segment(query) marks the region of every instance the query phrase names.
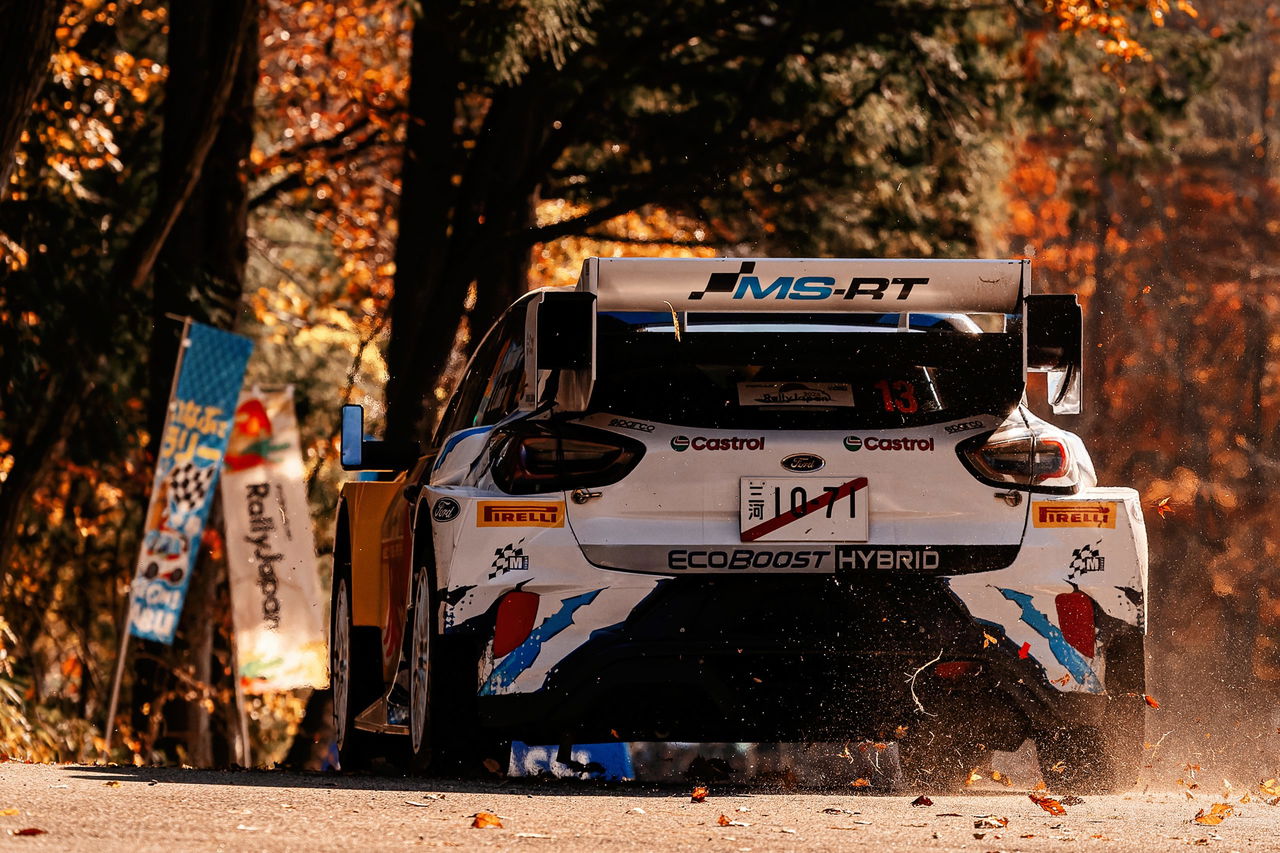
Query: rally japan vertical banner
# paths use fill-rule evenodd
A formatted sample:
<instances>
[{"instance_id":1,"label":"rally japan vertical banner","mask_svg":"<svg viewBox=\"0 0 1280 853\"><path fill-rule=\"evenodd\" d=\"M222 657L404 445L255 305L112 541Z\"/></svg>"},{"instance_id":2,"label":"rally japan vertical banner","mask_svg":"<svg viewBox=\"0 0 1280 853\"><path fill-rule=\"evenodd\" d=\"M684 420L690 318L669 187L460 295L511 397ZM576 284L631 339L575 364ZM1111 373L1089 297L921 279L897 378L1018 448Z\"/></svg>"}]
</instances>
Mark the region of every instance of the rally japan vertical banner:
<instances>
[{"instance_id":1,"label":"rally japan vertical banner","mask_svg":"<svg viewBox=\"0 0 1280 853\"><path fill-rule=\"evenodd\" d=\"M248 692L327 686L326 601L321 593L292 386L277 389L248 389L240 396L221 483L238 673L243 688Z\"/></svg>"},{"instance_id":2,"label":"rally japan vertical banner","mask_svg":"<svg viewBox=\"0 0 1280 853\"><path fill-rule=\"evenodd\" d=\"M129 623L131 635L171 645L199 551L203 530L215 492L215 486L232 426L232 417L253 343L244 337L196 323L189 323L183 337L178 374L164 427L140 553L132 586Z\"/></svg>"}]
</instances>

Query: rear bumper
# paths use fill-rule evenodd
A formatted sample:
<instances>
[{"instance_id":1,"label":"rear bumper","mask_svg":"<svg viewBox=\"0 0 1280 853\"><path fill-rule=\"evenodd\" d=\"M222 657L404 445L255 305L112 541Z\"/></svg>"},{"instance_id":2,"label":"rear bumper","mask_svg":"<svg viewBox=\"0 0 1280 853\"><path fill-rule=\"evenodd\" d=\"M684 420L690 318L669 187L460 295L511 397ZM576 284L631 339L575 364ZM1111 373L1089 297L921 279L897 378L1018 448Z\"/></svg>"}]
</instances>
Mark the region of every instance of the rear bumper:
<instances>
[{"instance_id":1,"label":"rear bumper","mask_svg":"<svg viewBox=\"0 0 1280 853\"><path fill-rule=\"evenodd\" d=\"M1020 742L1031 726L1097 722L1106 696L1062 693L1046 682L1043 671L1008 641L986 642L983 629L947 589L944 579L874 577L855 584L832 577L706 577L663 580L622 624L593 632L589 640L549 671L544 688L535 692L480 697L479 708L485 723L525 739L554 742L568 738L579 741L668 739L696 741L891 738L896 727L921 725L936 702L973 708L982 718L984 738L992 744ZM970 661L974 672L955 679L940 678L928 663Z\"/></svg>"}]
</instances>

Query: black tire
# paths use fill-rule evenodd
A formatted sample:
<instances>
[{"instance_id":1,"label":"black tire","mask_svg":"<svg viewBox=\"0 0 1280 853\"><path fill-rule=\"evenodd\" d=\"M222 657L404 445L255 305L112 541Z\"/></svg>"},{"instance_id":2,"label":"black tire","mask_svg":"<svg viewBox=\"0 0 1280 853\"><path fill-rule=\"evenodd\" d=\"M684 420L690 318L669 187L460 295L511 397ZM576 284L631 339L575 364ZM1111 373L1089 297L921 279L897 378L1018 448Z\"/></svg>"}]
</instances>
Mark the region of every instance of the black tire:
<instances>
[{"instance_id":1,"label":"black tire","mask_svg":"<svg viewBox=\"0 0 1280 853\"><path fill-rule=\"evenodd\" d=\"M410 757L412 770L417 774L433 773L468 776L505 775L509 764L510 742L498 739L481 727L476 707L476 673L478 654L469 654L472 644L465 643L448 646L435 633L435 618L439 604L434 589L434 561L428 533L421 530L415 547L414 568L407 648L410 665Z\"/></svg>"},{"instance_id":2,"label":"black tire","mask_svg":"<svg viewBox=\"0 0 1280 853\"><path fill-rule=\"evenodd\" d=\"M378 628L353 625L350 565L340 558L335 564L331 597L329 660L331 682L333 729L339 769L345 771L366 769L384 753L384 737L355 728L355 717L376 700L383 690Z\"/></svg>"},{"instance_id":3,"label":"black tire","mask_svg":"<svg viewBox=\"0 0 1280 853\"><path fill-rule=\"evenodd\" d=\"M430 571L429 566L418 564L414 569L408 618L408 657L410 669L410 709L409 718L411 767L414 772L425 773L432 768L435 741L433 725L432 656L434 631Z\"/></svg>"},{"instance_id":4,"label":"black tire","mask_svg":"<svg viewBox=\"0 0 1280 853\"><path fill-rule=\"evenodd\" d=\"M1108 654L1107 702L1100 725L1067 727L1040 731L1035 736L1038 761L1044 781L1051 789L1064 793L1122 793L1132 789L1137 783L1144 751L1146 707L1145 696L1145 660L1141 638L1114 645Z\"/></svg>"}]
</instances>

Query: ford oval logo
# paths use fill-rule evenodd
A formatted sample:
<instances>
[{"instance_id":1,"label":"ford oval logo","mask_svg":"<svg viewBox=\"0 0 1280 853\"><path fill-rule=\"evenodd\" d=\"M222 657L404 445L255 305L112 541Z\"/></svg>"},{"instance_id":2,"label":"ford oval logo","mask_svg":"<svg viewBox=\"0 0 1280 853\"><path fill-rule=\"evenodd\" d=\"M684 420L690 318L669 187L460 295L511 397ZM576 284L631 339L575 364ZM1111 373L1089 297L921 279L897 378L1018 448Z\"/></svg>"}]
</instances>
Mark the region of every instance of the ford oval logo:
<instances>
[{"instance_id":1,"label":"ford oval logo","mask_svg":"<svg viewBox=\"0 0 1280 853\"><path fill-rule=\"evenodd\" d=\"M799 453L785 457L781 462L782 467L793 472L811 472L819 470L824 467L825 461L822 457L807 453Z\"/></svg>"}]
</instances>

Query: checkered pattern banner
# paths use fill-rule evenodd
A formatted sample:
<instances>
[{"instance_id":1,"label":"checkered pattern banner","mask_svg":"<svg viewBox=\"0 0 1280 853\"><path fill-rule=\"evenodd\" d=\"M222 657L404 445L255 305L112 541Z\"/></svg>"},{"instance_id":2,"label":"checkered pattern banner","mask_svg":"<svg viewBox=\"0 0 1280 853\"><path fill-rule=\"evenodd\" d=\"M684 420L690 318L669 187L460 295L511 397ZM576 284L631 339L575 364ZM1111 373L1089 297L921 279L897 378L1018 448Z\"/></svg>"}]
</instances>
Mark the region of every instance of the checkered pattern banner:
<instances>
[{"instance_id":1,"label":"checkered pattern banner","mask_svg":"<svg viewBox=\"0 0 1280 853\"><path fill-rule=\"evenodd\" d=\"M134 636L171 644L198 554L200 541L230 433L236 405L252 343L244 337L192 322L183 337L178 378L166 418L140 554L131 591L130 630Z\"/></svg>"}]
</instances>

